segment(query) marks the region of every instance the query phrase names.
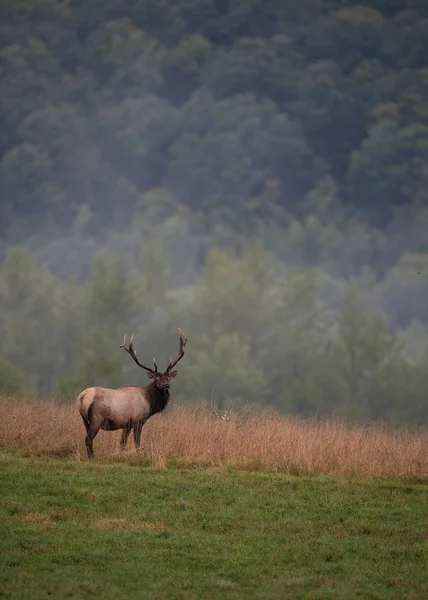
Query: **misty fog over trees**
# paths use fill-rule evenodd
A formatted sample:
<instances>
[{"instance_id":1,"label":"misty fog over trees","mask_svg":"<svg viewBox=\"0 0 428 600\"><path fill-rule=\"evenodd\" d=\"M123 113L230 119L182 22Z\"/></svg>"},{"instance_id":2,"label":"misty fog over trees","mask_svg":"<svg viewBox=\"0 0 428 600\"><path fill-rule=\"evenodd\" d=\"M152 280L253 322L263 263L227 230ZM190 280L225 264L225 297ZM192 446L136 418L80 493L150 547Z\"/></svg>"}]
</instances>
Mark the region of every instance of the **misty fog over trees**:
<instances>
[{"instance_id":1,"label":"misty fog over trees","mask_svg":"<svg viewBox=\"0 0 428 600\"><path fill-rule=\"evenodd\" d=\"M5 0L0 9L0 388L5 394L16 392L69 399L86 385L118 385L147 382L147 378L119 347L125 332L135 334L135 347L143 363L155 356L161 369L178 348L177 326L190 338L173 389L175 402L212 402L223 408L256 402L277 407L285 413L381 419L396 424L423 424L428 416L428 3L424 0L298 0Z\"/></svg>"}]
</instances>

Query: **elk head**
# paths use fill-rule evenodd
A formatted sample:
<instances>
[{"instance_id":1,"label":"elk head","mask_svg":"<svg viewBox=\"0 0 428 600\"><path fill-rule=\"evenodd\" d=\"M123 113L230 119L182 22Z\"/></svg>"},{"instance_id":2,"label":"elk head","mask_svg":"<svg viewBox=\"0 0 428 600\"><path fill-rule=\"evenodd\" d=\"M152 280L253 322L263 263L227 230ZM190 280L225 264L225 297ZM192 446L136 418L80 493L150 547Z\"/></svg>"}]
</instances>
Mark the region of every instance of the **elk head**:
<instances>
[{"instance_id":1,"label":"elk head","mask_svg":"<svg viewBox=\"0 0 428 600\"><path fill-rule=\"evenodd\" d=\"M153 383L156 388L162 390L170 389L170 380L177 375L177 371L172 369L181 359L184 355L184 348L188 340L180 328L177 329L180 337L180 346L177 358L173 362L172 357L165 372L159 372L155 359L153 357L154 369L146 366L140 362L133 346L133 334L128 347L126 345L126 334L125 334L123 343L118 347L124 349L133 359L137 365L146 370L149 378L153 380Z\"/></svg>"}]
</instances>

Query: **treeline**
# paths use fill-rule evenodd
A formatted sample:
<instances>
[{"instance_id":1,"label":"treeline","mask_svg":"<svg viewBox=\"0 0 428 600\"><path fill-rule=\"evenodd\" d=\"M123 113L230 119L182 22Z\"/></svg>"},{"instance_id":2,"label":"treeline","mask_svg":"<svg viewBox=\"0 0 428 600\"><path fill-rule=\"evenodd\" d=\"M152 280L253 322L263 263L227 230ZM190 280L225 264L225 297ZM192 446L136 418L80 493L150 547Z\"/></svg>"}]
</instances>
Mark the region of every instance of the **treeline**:
<instances>
[{"instance_id":1,"label":"treeline","mask_svg":"<svg viewBox=\"0 0 428 600\"><path fill-rule=\"evenodd\" d=\"M153 355L162 369L178 348L177 327L182 327L189 339L186 355L174 386L176 401L206 402L218 408L239 407L252 402L276 406L282 411L308 415L335 415L386 420L395 423L423 424L428 416L426 393L428 381L428 334L421 322L411 322L406 329L393 331L375 304L390 294L386 282L376 284L373 273L368 267L352 282L334 278L325 271L296 266L291 267L277 261L258 242L245 244L240 250L226 252L216 249L208 252L205 267L190 285L176 286L168 259L155 240L143 244L132 260L100 252L85 284L72 279L59 280L37 263L27 249L20 247L11 248L0 268L0 333L2 360L0 364L0 387L4 393L24 392L69 399L86 386L97 384L110 386L146 382L146 377L119 347L125 332L135 334L135 344L139 357L147 364Z\"/></svg>"}]
</instances>

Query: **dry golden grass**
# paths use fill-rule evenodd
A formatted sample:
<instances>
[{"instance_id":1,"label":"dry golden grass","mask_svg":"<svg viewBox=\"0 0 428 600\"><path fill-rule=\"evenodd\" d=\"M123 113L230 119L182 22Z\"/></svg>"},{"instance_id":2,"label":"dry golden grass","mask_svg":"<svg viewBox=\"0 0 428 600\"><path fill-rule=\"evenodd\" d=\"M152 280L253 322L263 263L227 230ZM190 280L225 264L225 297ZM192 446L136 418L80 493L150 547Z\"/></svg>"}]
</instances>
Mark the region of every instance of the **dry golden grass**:
<instances>
[{"instance_id":1,"label":"dry golden grass","mask_svg":"<svg viewBox=\"0 0 428 600\"><path fill-rule=\"evenodd\" d=\"M47 515L35 513L31 513L27 515L26 515L23 521L27 524L43 526L45 527L51 524L51 520L50 519Z\"/></svg>"},{"instance_id":2,"label":"dry golden grass","mask_svg":"<svg viewBox=\"0 0 428 600\"><path fill-rule=\"evenodd\" d=\"M344 477L428 480L428 429L412 430L392 430L379 425L350 425L338 420L317 421L282 417L271 411L246 410L229 414L229 420L221 419L202 408L178 406L151 418L143 428L142 450L136 454L131 435L125 452L119 452L120 432L100 432L94 442L95 460L106 461L116 460L149 461L154 467L167 467L171 465L201 465L214 470L232 465L241 469L260 469L297 474L320 474ZM84 444L84 426L74 405L59 404L53 401L35 402L2 398L0 402L0 447L23 447L29 455L70 456L80 460L87 460Z\"/></svg>"},{"instance_id":3,"label":"dry golden grass","mask_svg":"<svg viewBox=\"0 0 428 600\"><path fill-rule=\"evenodd\" d=\"M164 529L163 525L159 523L154 523L145 521L138 523L130 522L123 519L103 519L105 520L98 521L93 527L97 529L133 529L140 528L154 530L160 530Z\"/></svg>"}]
</instances>

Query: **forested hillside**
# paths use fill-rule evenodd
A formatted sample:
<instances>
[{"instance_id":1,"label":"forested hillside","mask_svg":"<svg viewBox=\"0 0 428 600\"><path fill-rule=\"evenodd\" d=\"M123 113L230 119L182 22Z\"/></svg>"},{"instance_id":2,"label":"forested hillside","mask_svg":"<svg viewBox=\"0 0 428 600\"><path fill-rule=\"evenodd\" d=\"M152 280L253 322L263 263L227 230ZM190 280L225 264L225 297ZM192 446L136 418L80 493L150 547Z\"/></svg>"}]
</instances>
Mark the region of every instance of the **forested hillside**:
<instances>
[{"instance_id":1,"label":"forested hillside","mask_svg":"<svg viewBox=\"0 0 428 600\"><path fill-rule=\"evenodd\" d=\"M0 387L5 393L25 389L43 396L54 393L70 397L83 385L146 381L118 346L125 332L134 332L138 354L165 364L178 345L177 325L183 328L190 340L175 386L177 400L243 405L251 401L272 404L287 412L378 418L398 423L424 423L428 413L428 4L421 0L369 0L363 3L341 0L34 0L0 0Z\"/></svg>"}]
</instances>

